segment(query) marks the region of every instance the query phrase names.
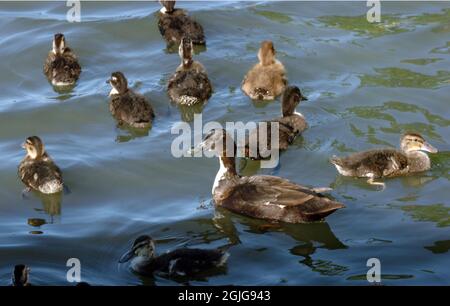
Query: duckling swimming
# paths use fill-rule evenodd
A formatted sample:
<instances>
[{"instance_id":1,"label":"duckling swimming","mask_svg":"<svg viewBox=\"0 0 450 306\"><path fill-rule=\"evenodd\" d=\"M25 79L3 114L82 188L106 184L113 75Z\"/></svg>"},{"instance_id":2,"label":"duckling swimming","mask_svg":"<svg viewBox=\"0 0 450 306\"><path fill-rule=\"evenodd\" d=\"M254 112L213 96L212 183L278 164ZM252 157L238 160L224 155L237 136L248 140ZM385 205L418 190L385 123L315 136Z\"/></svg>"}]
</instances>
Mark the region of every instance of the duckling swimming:
<instances>
[{"instance_id":1,"label":"duckling swimming","mask_svg":"<svg viewBox=\"0 0 450 306\"><path fill-rule=\"evenodd\" d=\"M242 177L237 174L233 152L236 152L236 145L233 139L225 130L218 129L212 131L205 137L203 142L197 146L195 150L206 150L213 151L219 156L220 168L216 176L212 190L213 199L216 205L230 210L234 212L256 218L291 223L307 222L320 220L337 210L346 206L338 202L330 200L320 193L330 188L308 188L291 182L286 179L274 176L260 175Z\"/></svg>"},{"instance_id":2,"label":"duckling swimming","mask_svg":"<svg viewBox=\"0 0 450 306\"><path fill-rule=\"evenodd\" d=\"M197 22L189 17L183 9L175 9L175 1L165 1L159 0L160 4L164 7L160 10L158 26L161 34L167 42L169 44L179 45L183 37L189 37L195 45L205 45L205 38L202 26Z\"/></svg>"},{"instance_id":3,"label":"duckling swimming","mask_svg":"<svg viewBox=\"0 0 450 306\"><path fill-rule=\"evenodd\" d=\"M30 268L25 265L21 264L17 265L16 265L13 271L12 278L12 286L20 287L27 286L32 286L29 282L29 276Z\"/></svg>"},{"instance_id":4,"label":"duckling swimming","mask_svg":"<svg viewBox=\"0 0 450 306\"><path fill-rule=\"evenodd\" d=\"M60 170L50 157L45 150L44 145L40 138L36 136L32 136L27 138L23 146L23 147L28 153L19 165L18 174L23 183L26 185L28 190L33 189L45 194L52 194L61 192L64 188L62 174Z\"/></svg>"},{"instance_id":5,"label":"duckling swimming","mask_svg":"<svg viewBox=\"0 0 450 306\"><path fill-rule=\"evenodd\" d=\"M256 159L261 159L270 157L270 155L265 153L261 157L261 153L259 150L259 139L264 139L267 146L267 150L271 151L271 127L270 123L275 122L279 123L279 139L278 150L286 150L290 144L292 144L296 136L307 128L307 124L303 115L295 110L300 102L309 100L303 95L298 87L294 86L287 86L283 93L282 100L282 117L269 121L267 121L267 127L266 131L262 131L262 127L258 126L258 128L250 132L249 137L246 142L245 149L246 147L246 156ZM250 144L258 144L258 145L257 154L254 154L250 148ZM260 137L262 132L266 132L266 137Z\"/></svg>"},{"instance_id":6,"label":"duckling swimming","mask_svg":"<svg viewBox=\"0 0 450 306\"><path fill-rule=\"evenodd\" d=\"M431 163L428 155L422 151L433 153L437 153L437 149L425 141L421 135L416 133L407 133L402 136L400 145L401 151L390 149L377 149L356 153L346 157L340 158L335 156L330 159L330 163L334 164L339 173L344 176L363 177L368 178L368 183L374 185L381 185L384 189L385 184L381 182L375 182L374 179L385 177L392 177L406 175L412 173L425 171L430 169Z\"/></svg>"},{"instance_id":7,"label":"duckling swimming","mask_svg":"<svg viewBox=\"0 0 450 306\"><path fill-rule=\"evenodd\" d=\"M109 95L110 99L109 108L114 118L118 121L119 125L127 124L135 128L150 128L155 115L153 109L147 100L143 95L136 93L131 89L128 88L128 82L123 73L119 72L114 72L108 81L112 87L112 89Z\"/></svg>"},{"instance_id":8,"label":"duckling swimming","mask_svg":"<svg viewBox=\"0 0 450 306\"><path fill-rule=\"evenodd\" d=\"M76 56L71 49L67 47L64 35L60 33L54 35L53 46L52 50L49 53L44 65L44 73L49 81L55 86L59 87L70 86L74 85L81 73L81 67Z\"/></svg>"},{"instance_id":9,"label":"duckling swimming","mask_svg":"<svg viewBox=\"0 0 450 306\"><path fill-rule=\"evenodd\" d=\"M175 73L170 79L168 83L168 94L171 100L177 104L191 106L200 103L206 102L212 96L212 86L208 77L205 69L202 64L192 59L193 47L191 39L187 37L182 39L179 48L179 54L182 61Z\"/></svg>"},{"instance_id":10,"label":"duckling swimming","mask_svg":"<svg viewBox=\"0 0 450 306\"><path fill-rule=\"evenodd\" d=\"M183 248L168 252L159 256L155 254L155 244L153 240L150 236L144 235L139 237L135 240L131 249L120 258L119 262L124 263L131 260L131 268L138 274L150 276L156 273L165 276L173 277L180 276L191 277L202 272L225 265L229 254L221 249L208 250L200 249L193 249Z\"/></svg>"},{"instance_id":11,"label":"duckling swimming","mask_svg":"<svg viewBox=\"0 0 450 306\"><path fill-rule=\"evenodd\" d=\"M246 75L242 83L242 89L244 93L254 100L273 100L283 92L287 84L286 72L282 63L275 58L276 52L272 41L263 41L258 53L259 63L254 66Z\"/></svg>"}]
</instances>

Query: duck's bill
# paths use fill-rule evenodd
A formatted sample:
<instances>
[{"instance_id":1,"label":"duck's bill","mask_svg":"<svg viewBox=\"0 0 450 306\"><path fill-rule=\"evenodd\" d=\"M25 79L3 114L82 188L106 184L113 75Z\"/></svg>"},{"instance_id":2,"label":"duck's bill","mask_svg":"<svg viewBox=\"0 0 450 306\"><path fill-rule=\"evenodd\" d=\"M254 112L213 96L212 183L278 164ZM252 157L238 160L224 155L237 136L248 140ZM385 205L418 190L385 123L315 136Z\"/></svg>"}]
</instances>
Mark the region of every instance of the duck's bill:
<instances>
[{"instance_id":1,"label":"duck's bill","mask_svg":"<svg viewBox=\"0 0 450 306\"><path fill-rule=\"evenodd\" d=\"M132 258L134 257L134 252L135 251L131 250L129 251L123 255L122 256L119 260L119 263L123 263L127 262Z\"/></svg>"},{"instance_id":2,"label":"duck's bill","mask_svg":"<svg viewBox=\"0 0 450 306\"><path fill-rule=\"evenodd\" d=\"M422 145L421 149L428 152L433 153L437 153L438 151L437 149L427 142L426 142Z\"/></svg>"}]
</instances>

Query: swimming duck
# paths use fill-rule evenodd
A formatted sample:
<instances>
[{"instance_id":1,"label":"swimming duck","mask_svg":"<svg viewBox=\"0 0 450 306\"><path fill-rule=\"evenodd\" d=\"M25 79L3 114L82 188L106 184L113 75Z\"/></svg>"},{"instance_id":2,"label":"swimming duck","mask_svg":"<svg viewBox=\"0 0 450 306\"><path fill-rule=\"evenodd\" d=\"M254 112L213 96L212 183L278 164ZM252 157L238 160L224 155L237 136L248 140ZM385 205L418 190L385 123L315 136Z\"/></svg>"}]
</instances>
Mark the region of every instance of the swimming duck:
<instances>
[{"instance_id":1,"label":"swimming duck","mask_svg":"<svg viewBox=\"0 0 450 306\"><path fill-rule=\"evenodd\" d=\"M217 174L212 189L213 198L216 205L230 210L234 212L256 218L293 223L299 223L320 220L337 210L345 206L341 203L328 199L319 192L329 191L329 188L309 188L293 183L286 179L274 176L262 175L246 176L242 177L237 174L236 170L234 152L236 152L236 145L230 135L225 130L217 129L211 131L193 151L205 150L214 152L219 156L220 164L220 169Z\"/></svg>"},{"instance_id":2,"label":"swimming duck","mask_svg":"<svg viewBox=\"0 0 450 306\"><path fill-rule=\"evenodd\" d=\"M158 26L161 34L167 42L169 44L173 44L178 45L183 37L189 37L195 45L205 45L205 38L202 26L197 22L189 17L184 10L175 8L175 1L160 1L162 7L159 14L159 19Z\"/></svg>"},{"instance_id":3,"label":"swimming duck","mask_svg":"<svg viewBox=\"0 0 450 306\"><path fill-rule=\"evenodd\" d=\"M283 93L282 100L282 117L267 122L266 134L267 138L262 135L260 135L263 131L261 126L250 132L249 137L246 141L246 156L256 159L261 159L271 157L269 152L262 154L259 150L259 139L264 139L267 146L267 150L271 151L271 127L270 123L275 122L279 123L279 139L278 150L286 150L291 143L293 142L296 136L307 128L307 124L303 115L295 110L300 102L309 100L303 95L298 87L294 86L287 86ZM253 149L258 151L255 155L250 148L250 144L258 144L258 147Z\"/></svg>"},{"instance_id":4,"label":"swimming duck","mask_svg":"<svg viewBox=\"0 0 450 306\"><path fill-rule=\"evenodd\" d=\"M182 61L180 65L176 70L175 74L171 77L168 83L168 94L171 100L177 104L190 106L207 101L211 96L213 90L205 69L202 64L192 59L193 46L191 38L184 37L181 42L179 48L179 54Z\"/></svg>"},{"instance_id":5,"label":"swimming duck","mask_svg":"<svg viewBox=\"0 0 450 306\"><path fill-rule=\"evenodd\" d=\"M275 58L276 52L272 41L262 41L258 54L259 61L246 75L242 83L242 89L244 93L254 100L273 100L282 93L287 83L286 72L282 63Z\"/></svg>"},{"instance_id":6,"label":"swimming duck","mask_svg":"<svg viewBox=\"0 0 450 306\"><path fill-rule=\"evenodd\" d=\"M29 275L30 269L28 266L21 264L14 266L14 270L12 276L12 286L20 287L27 286L32 286L29 282Z\"/></svg>"},{"instance_id":7,"label":"swimming duck","mask_svg":"<svg viewBox=\"0 0 450 306\"><path fill-rule=\"evenodd\" d=\"M45 194L52 194L61 192L64 188L62 174L60 170L50 157L45 150L44 145L40 138L36 136L32 136L27 138L22 146L26 150L27 154L19 165L18 174L23 183L27 186L27 191L33 189Z\"/></svg>"},{"instance_id":8,"label":"swimming duck","mask_svg":"<svg viewBox=\"0 0 450 306\"><path fill-rule=\"evenodd\" d=\"M345 176L362 177L368 178L368 183L374 185L379 185L384 188L385 184L381 182L375 182L374 179L385 177L392 177L405 175L411 173L426 171L430 169L431 163L428 155L422 151L433 153L437 153L437 149L425 141L421 134L409 132L402 136L400 144L401 151L393 149L375 149L367 151L355 153L349 156L341 158L333 156L330 160L340 174Z\"/></svg>"},{"instance_id":9,"label":"swimming duck","mask_svg":"<svg viewBox=\"0 0 450 306\"><path fill-rule=\"evenodd\" d=\"M154 273L171 277L181 276L192 277L199 273L218 267L224 266L229 255L225 250L219 248L212 250L183 248L174 250L161 255L157 256L155 252L155 244L152 238L147 235L142 235L135 240L131 249L120 258L119 262L124 263L131 260L131 269L140 274L150 276Z\"/></svg>"},{"instance_id":10,"label":"swimming duck","mask_svg":"<svg viewBox=\"0 0 450 306\"><path fill-rule=\"evenodd\" d=\"M71 49L67 47L64 35L60 33L54 35L53 44L53 48L48 54L47 58L44 65L44 72L48 79L53 85L58 87L65 86L73 86L79 77L81 72L81 67L76 56Z\"/></svg>"},{"instance_id":11,"label":"swimming duck","mask_svg":"<svg viewBox=\"0 0 450 306\"><path fill-rule=\"evenodd\" d=\"M112 89L109 95L110 99L109 108L114 118L118 121L119 125L127 124L135 128L148 128L150 127L155 116L153 109L147 100L143 95L136 93L131 89L128 88L128 82L123 73L119 72L113 72L111 77L107 82L111 84Z\"/></svg>"}]
</instances>

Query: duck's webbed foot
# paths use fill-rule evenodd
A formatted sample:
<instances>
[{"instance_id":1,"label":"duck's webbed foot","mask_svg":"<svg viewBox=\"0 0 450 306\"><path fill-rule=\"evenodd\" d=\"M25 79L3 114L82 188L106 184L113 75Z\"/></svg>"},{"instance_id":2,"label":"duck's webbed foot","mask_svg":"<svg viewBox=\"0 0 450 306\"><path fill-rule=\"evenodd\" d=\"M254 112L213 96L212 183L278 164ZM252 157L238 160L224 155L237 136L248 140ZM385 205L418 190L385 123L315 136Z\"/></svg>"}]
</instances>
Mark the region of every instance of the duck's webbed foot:
<instances>
[{"instance_id":1,"label":"duck's webbed foot","mask_svg":"<svg viewBox=\"0 0 450 306\"><path fill-rule=\"evenodd\" d=\"M369 178L367 181L368 184L376 186L381 186L381 191L383 191L386 187L385 183L383 182L378 182L374 181L374 178Z\"/></svg>"},{"instance_id":2,"label":"duck's webbed foot","mask_svg":"<svg viewBox=\"0 0 450 306\"><path fill-rule=\"evenodd\" d=\"M28 196L31 191L31 188L30 187L26 187L26 188L22 190L21 195L22 199L27 200L29 199L29 196Z\"/></svg>"}]
</instances>

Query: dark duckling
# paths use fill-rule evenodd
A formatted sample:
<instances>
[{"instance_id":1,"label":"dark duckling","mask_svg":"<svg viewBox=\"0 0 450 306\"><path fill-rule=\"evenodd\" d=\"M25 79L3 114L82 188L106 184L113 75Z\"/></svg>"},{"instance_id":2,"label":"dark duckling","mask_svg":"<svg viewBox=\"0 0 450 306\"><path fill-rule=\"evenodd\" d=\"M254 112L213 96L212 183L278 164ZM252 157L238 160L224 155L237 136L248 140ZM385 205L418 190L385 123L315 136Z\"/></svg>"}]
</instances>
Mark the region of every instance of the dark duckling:
<instances>
[{"instance_id":1,"label":"dark duckling","mask_svg":"<svg viewBox=\"0 0 450 306\"><path fill-rule=\"evenodd\" d=\"M110 99L109 108L114 118L118 121L119 125L126 124L135 128L150 128L155 115L153 109L147 100L143 95L139 94L128 88L128 82L123 73L119 72L114 72L108 81L112 87L112 89L109 95Z\"/></svg>"},{"instance_id":2,"label":"dark duckling","mask_svg":"<svg viewBox=\"0 0 450 306\"><path fill-rule=\"evenodd\" d=\"M171 251L161 255L157 256L155 252L155 244L153 240L150 236L144 235L139 237L135 240L131 249L120 258L119 263L124 263L131 260L131 267L136 273L147 276L151 276L155 273L164 276L175 277L179 276L186 277L192 277L198 274L214 268L220 267L225 265L229 255L224 249L217 249L211 250L182 248Z\"/></svg>"},{"instance_id":3,"label":"dark duckling","mask_svg":"<svg viewBox=\"0 0 450 306\"><path fill-rule=\"evenodd\" d=\"M263 131L261 126L250 132L249 137L246 141L245 149L246 149L245 153L247 157L251 157L253 159L262 159L270 157L271 143L271 127L270 123L275 122L279 124L279 136L278 150L286 150L290 144L292 144L297 135L304 131L307 127L307 123L303 115L295 110L300 102L309 100L303 95L298 87L294 86L288 86L284 91L282 98L282 117L270 121L266 121L267 125L266 132L267 137L260 135ZM259 145L260 136L267 145L267 152L260 152ZM250 151L250 149L250 144L256 144L259 146ZM256 149L257 154L253 153Z\"/></svg>"},{"instance_id":4,"label":"dark duckling","mask_svg":"<svg viewBox=\"0 0 450 306\"><path fill-rule=\"evenodd\" d=\"M44 73L49 81L56 87L62 87L73 86L78 79L81 73L81 67L76 56L71 49L67 47L64 35L60 33L54 35L53 46L52 50L48 54L47 58L44 65Z\"/></svg>"},{"instance_id":5,"label":"dark duckling","mask_svg":"<svg viewBox=\"0 0 450 306\"><path fill-rule=\"evenodd\" d=\"M213 198L216 205L230 210L234 212L256 218L291 223L300 223L321 220L337 210L346 206L338 202L330 200L319 192L331 190L327 188L309 188L293 183L286 179L274 176L263 175L247 176L243 177L237 174L235 163L236 146L233 139L225 130L218 129L211 131L197 147L193 151L202 150L214 151L219 156L220 168L216 176L212 191Z\"/></svg>"},{"instance_id":6,"label":"dark duckling","mask_svg":"<svg viewBox=\"0 0 450 306\"><path fill-rule=\"evenodd\" d=\"M191 106L197 104L206 102L212 96L212 86L205 69L202 64L192 59L193 47L192 42L190 38L185 37L182 40L179 47L179 54L182 61L175 73L170 79L168 83L168 94L171 100L177 104L182 105Z\"/></svg>"},{"instance_id":7,"label":"dark duckling","mask_svg":"<svg viewBox=\"0 0 450 306\"><path fill-rule=\"evenodd\" d=\"M184 10L175 8L175 1L161 1L159 1L163 7L159 13L159 19L158 26L161 34L169 45L179 45L183 37L189 37L195 45L205 45L205 38L202 26L197 22L189 17Z\"/></svg>"},{"instance_id":8,"label":"dark duckling","mask_svg":"<svg viewBox=\"0 0 450 306\"><path fill-rule=\"evenodd\" d=\"M28 266L21 264L15 266L12 275L12 286L18 287L31 286L29 282L29 277L30 269Z\"/></svg>"},{"instance_id":9,"label":"dark duckling","mask_svg":"<svg viewBox=\"0 0 450 306\"><path fill-rule=\"evenodd\" d=\"M249 70L242 83L242 89L244 93L254 100L273 100L283 92L287 84L287 81L285 68L282 63L275 58L276 52L272 41L263 41L258 53L259 63Z\"/></svg>"},{"instance_id":10,"label":"dark duckling","mask_svg":"<svg viewBox=\"0 0 450 306\"><path fill-rule=\"evenodd\" d=\"M26 157L22 160L19 166L18 174L23 183L26 185L28 190L33 189L45 194L52 194L61 192L64 188L62 174L60 170L50 157L45 150L44 145L40 138L36 136L32 136L27 138L22 147L26 149L27 153Z\"/></svg>"},{"instance_id":11,"label":"dark duckling","mask_svg":"<svg viewBox=\"0 0 450 306\"><path fill-rule=\"evenodd\" d=\"M424 151L432 153L436 153L437 149L425 141L425 140L420 134L411 132L403 135L400 143L401 151L393 149L376 149L355 153L346 157L341 158L334 156L329 160L336 168L340 174L345 176L362 177L368 178L368 183L374 185L381 185L384 189L385 184L381 182L375 182L374 179L386 177L394 177L429 170L432 165L428 156Z\"/></svg>"}]
</instances>

